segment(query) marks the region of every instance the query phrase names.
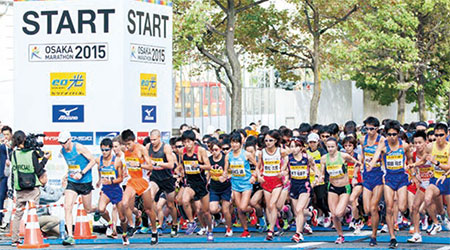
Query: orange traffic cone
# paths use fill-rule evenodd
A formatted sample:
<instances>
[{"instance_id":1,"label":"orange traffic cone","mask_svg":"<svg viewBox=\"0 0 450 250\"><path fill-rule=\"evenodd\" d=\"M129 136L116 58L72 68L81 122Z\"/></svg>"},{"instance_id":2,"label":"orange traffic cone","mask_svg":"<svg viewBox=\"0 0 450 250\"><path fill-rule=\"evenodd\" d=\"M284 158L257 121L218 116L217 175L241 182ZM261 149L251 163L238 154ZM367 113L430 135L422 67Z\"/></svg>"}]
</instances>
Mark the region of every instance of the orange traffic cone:
<instances>
[{"instance_id":1,"label":"orange traffic cone","mask_svg":"<svg viewBox=\"0 0 450 250\"><path fill-rule=\"evenodd\" d=\"M89 222L87 214L82 204L82 201L80 197L77 210L77 215L76 222L75 226L74 239L95 239L98 237L94 235L92 235L92 231Z\"/></svg>"},{"instance_id":2,"label":"orange traffic cone","mask_svg":"<svg viewBox=\"0 0 450 250\"><path fill-rule=\"evenodd\" d=\"M49 247L48 243L44 244L42 235L39 224L38 218L36 212L36 207L34 203L34 201L29 201L29 204L27 220L25 231L25 236L24 243L20 245L16 246L19 248L42 248Z\"/></svg>"}]
</instances>

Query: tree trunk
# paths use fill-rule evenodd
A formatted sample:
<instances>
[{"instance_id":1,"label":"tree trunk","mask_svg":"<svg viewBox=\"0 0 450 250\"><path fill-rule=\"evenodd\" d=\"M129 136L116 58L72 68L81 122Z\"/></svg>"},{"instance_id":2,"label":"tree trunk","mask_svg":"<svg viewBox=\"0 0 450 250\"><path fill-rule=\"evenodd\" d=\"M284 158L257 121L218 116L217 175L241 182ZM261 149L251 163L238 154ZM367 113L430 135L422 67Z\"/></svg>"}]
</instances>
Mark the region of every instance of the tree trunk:
<instances>
[{"instance_id":1,"label":"tree trunk","mask_svg":"<svg viewBox=\"0 0 450 250\"><path fill-rule=\"evenodd\" d=\"M234 5L234 1L229 1L228 8L227 24L226 37L226 55L230 64L231 68L231 72L227 74L228 77L232 85L231 108L231 129L238 129L242 127L242 89L241 66L239 60L238 55L235 50L234 42L235 34L236 12Z\"/></svg>"},{"instance_id":2,"label":"tree trunk","mask_svg":"<svg viewBox=\"0 0 450 250\"><path fill-rule=\"evenodd\" d=\"M450 120L450 92L447 92L448 102L448 106L447 109L448 107L447 116L447 120Z\"/></svg>"},{"instance_id":3,"label":"tree trunk","mask_svg":"<svg viewBox=\"0 0 450 250\"><path fill-rule=\"evenodd\" d=\"M400 90L397 99L398 108L397 111L397 119L402 125L405 121L405 116L406 98L406 90Z\"/></svg>"},{"instance_id":4,"label":"tree trunk","mask_svg":"<svg viewBox=\"0 0 450 250\"><path fill-rule=\"evenodd\" d=\"M422 121L426 121L427 117L426 116L425 95L424 90L424 86L421 82L423 81L419 80L418 99L418 104L419 120ZM419 77L422 78L423 78L423 76Z\"/></svg>"},{"instance_id":5,"label":"tree trunk","mask_svg":"<svg viewBox=\"0 0 450 250\"><path fill-rule=\"evenodd\" d=\"M321 91L320 67L320 34L318 33L314 35L314 40L313 63L314 81L313 96L310 105L310 124L312 125L317 123L318 119L318 108L320 99Z\"/></svg>"}]
</instances>

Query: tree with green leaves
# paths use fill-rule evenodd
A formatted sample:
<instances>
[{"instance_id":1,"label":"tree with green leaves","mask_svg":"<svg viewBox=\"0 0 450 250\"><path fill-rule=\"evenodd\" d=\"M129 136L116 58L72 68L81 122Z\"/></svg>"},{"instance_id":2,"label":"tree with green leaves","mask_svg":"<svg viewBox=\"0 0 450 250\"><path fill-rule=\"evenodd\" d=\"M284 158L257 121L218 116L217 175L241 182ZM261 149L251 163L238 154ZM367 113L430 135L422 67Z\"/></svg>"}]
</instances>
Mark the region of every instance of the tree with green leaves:
<instances>
[{"instance_id":1,"label":"tree with green leaves","mask_svg":"<svg viewBox=\"0 0 450 250\"><path fill-rule=\"evenodd\" d=\"M262 20L270 17L266 10L259 5L269 0L200 0L196 1L186 0L174 0L174 60L176 65L181 65L185 62L187 57L197 56L198 62L203 61L215 70L217 79L225 87L231 99L231 123L232 129L242 128L242 63L244 55L250 61L258 45L258 38L265 33ZM198 53L194 53L194 47Z\"/></svg>"},{"instance_id":2,"label":"tree with green leaves","mask_svg":"<svg viewBox=\"0 0 450 250\"><path fill-rule=\"evenodd\" d=\"M271 51L270 60L274 66L281 72L282 78L298 80L301 77L296 73L295 69L308 69L312 71L314 75L314 81L313 94L310 107L310 123L317 123L318 108L321 92L322 69L332 61L329 54L328 47L336 40L337 29L339 25L347 21L358 9L358 0L342 0L338 1L330 0L288 0L287 2L294 7L290 10L278 11L276 14L278 18L265 22L271 29L268 35L263 37L264 43L264 48Z\"/></svg>"}]
</instances>

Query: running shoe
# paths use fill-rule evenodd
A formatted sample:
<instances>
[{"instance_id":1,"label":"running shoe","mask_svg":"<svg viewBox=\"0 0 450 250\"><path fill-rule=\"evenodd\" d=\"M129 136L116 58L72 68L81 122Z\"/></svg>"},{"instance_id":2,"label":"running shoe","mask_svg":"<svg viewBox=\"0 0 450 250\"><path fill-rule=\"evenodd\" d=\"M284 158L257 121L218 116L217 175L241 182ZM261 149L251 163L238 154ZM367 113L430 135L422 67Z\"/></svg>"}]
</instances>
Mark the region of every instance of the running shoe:
<instances>
[{"instance_id":1,"label":"running shoe","mask_svg":"<svg viewBox=\"0 0 450 250\"><path fill-rule=\"evenodd\" d=\"M72 236L67 236L62 242L63 245L75 245L75 241Z\"/></svg>"},{"instance_id":2,"label":"running shoe","mask_svg":"<svg viewBox=\"0 0 450 250\"><path fill-rule=\"evenodd\" d=\"M19 241L15 241L11 243L12 248L13 247L16 247L22 243Z\"/></svg>"},{"instance_id":3,"label":"running shoe","mask_svg":"<svg viewBox=\"0 0 450 250\"><path fill-rule=\"evenodd\" d=\"M407 242L412 243L420 243L422 242L422 238L420 234L418 233L414 233L412 237L411 238L407 240Z\"/></svg>"},{"instance_id":4,"label":"running shoe","mask_svg":"<svg viewBox=\"0 0 450 250\"><path fill-rule=\"evenodd\" d=\"M318 227L317 226L319 223L317 217L318 211L315 209L313 209L311 213L312 213L311 219L311 223L314 227Z\"/></svg>"},{"instance_id":5,"label":"running shoe","mask_svg":"<svg viewBox=\"0 0 450 250\"><path fill-rule=\"evenodd\" d=\"M226 230L225 237L232 237L233 236L233 232L231 228L227 228ZM245 231L241 234L241 238L242 236L245 232Z\"/></svg>"},{"instance_id":6,"label":"running shoe","mask_svg":"<svg viewBox=\"0 0 450 250\"><path fill-rule=\"evenodd\" d=\"M192 235L197 228L197 225L195 221L193 222L188 223L188 225L186 231L186 235Z\"/></svg>"},{"instance_id":7,"label":"running shoe","mask_svg":"<svg viewBox=\"0 0 450 250\"><path fill-rule=\"evenodd\" d=\"M345 241L344 236L339 236L335 242L335 244L343 244Z\"/></svg>"},{"instance_id":8,"label":"running shoe","mask_svg":"<svg viewBox=\"0 0 450 250\"><path fill-rule=\"evenodd\" d=\"M250 232L248 230L244 230L242 234L239 236L242 238L250 238L251 236ZM231 234L232 236L232 232L230 228ZM227 231L228 233L228 228Z\"/></svg>"},{"instance_id":9,"label":"running shoe","mask_svg":"<svg viewBox=\"0 0 450 250\"><path fill-rule=\"evenodd\" d=\"M161 227L158 227L157 229L157 233L160 237L161 236L163 235L163 231Z\"/></svg>"},{"instance_id":10,"label":"running shoe","mask_svg":"<svg viewBox=\"0 0 450 250\"><path fill-rule=\"evenodd\" d=\"M360 235L362 227L363 226L358 225L360 224L355 224L354 229L355 227L353 234L356 236Z\"/></svg>"},{"instance_id":11,"label":"running shoe","mask_svg":"<svg viewBox=\"0 0 450 250\"><path fill-rule=\"evenodd\" d=\"M289 231L290 227L290 225L287 219L284 219L283 222L283 228L282 226L283 231Z\"/></svg>"},{"instance_id":12,"label":"running shoe","mask_svg":"<svg viewBox=\"0 0 450 250\"><path fill-rule=\"evenodd\" d=\"M135 227L128 226L127 229L127 234L128 238L132 238L134 235L136 231Z\"/></svg>"},{"instance_id":13,"label":"running shoe","mask_svg":"<svg viewBox=\"0 0 450 250\"><path fill-rule=\"evenodd\" d=\"M305 223L303 232L306 234L313 234L313 230L312 229L308 223Z\"/></svg>"},{"instance_id":14,"label":"running shoe","mask_svg":"<svg viewBox=\"0 0 450 250\"><path fill-rule=\"evenodd\" d=\"M148 234L150 232L150 228L146 227L142 227L136 232L139 234Z\"/></svg>"},{"instance_id":15,"label":"running shoe","mask_svg":"<svg viewBox=\"0 0 450 250\"><path fill-rule=\"evenodd\" d=\"M254 226L258 223L258 218L256 214L256 210L253 208L252 212L250 216L250 223L253 227Z\"/></svg>"},{"instance_id":16,"label":"running shoe","mask_svg":"<svg viewBox=\"0 0 450 250\"><path fill-rule=\"evenodd\" d=\"M151 240L150 244L153 245L157 245L159 241L159 233L157 232L153 233L153 231L151 235Z\"/></svg>"},{"instance_id":17,"label":"running shoe","mask_svg":"<svg viewBox=\"0 0 450 250\"><path fill-rule=\"evenodd\" d=\"M429 225L428 221L428 217L427 215L423 215L425 216L421 219L420 224L422 225L421 228L422 231L426 231L428 229Z\"/></svg>"},{"instance_id":18,"label":"running shoe","mask_svg":"<svg viewBox=\"0 0 450 250\"><path fill-rule=\"evenodd\" d=\"M427 230L427 233L430 235L436 235L440 230L441 232L442 228L440 224L435 224L433 223L430 228L430 229Z\"/></svg>"},{"instance_id":19,"label":"running shoe","mask_svg":"<svg viewBox=\"0 0 450 250\"><path fill-rule=\"evenodd\" d=\"M213 232L208 232L206 233L207 237L207 241L209 242L213 242L214 240Z\"/></svg>"},{"instance_id":20,"label":"running shoe","mask_svg":"<svg viewBox=\"0 0 450 250\"><path fill-rule=\"evenodd\" d=\"M99 220L101 217L100 213L98 212L100 211L96 211L94 214L93 218L95 222L99 221Z\"/></svg>"},{"instance_id":21,"label":"running shoe","mask_svg":"<svg viewBox=\"0 0 450 250\"><path fill-rule=\"evenodd\" d=\"M172 238L177 237L178 237L178 225L173 224L172 227L170 235Z\"/></svg>"},{"instance_id":22,"label":"running shoe","mask_svg":"<svg viewBox=\"0 0 450 250\"><path fill-rule=\"evenodd\" d=\"M117 232L113 232L110 237L113 239L117 239L118 237L118 236Z\"/></svg>"},{"instance_id":23,"label":"running shoe","mask_svg":"<svg viewBox=\"0 0 450 250\"><path fill-rule=\"evenodd\" d=\"M411 225L409 230L408 233L410 234L414 234L414 232L415 230L413 225Z\"/></svg>"},{"instance_id":24,"label":"running shoe","mask_svg":"<svg viewBox=\"0 0 450 250\"><path fill-rule=\"evenodd\" d=\"M377 241L376 238L372 238L371 236L369 246L376 246L377 245Z\"/></svg>"},{"instance_id":25,"label":"running shoe","mask_svg":"<svg viewBox=\"0 0 450 250\"><path fill-rule=\"evenodd\" d=\"M351 219L353 220L348 224L348 228L351 229L356 229L355 223L355 219Z\"/></svg>"},{"instance_id":26,"label":"running shoe","mask_svg":"<svg viewBox=\"0 0 450 250\"><path fill-rule=\"evenodd\" d=\"M268 241L272 241L273 239L273 231L268 231L267 233L266 240Z\"/></svg>"},{"instance_id":27,"label":"running shoe","mask_svg":"<svg viewBox=\"0 0 450 250\"><path fill-rule=\"evenodd\" d=\"M391 239L390 242L389 247L390 249L394 249L397 248L398 244L397 240L395 239Z\"/></svg>"},{"instance_id":28,"label":"running shoe","mask_svg":"<svg viewBox=\"0 0 450 250\"><path fill-rule=\"evenodd\" d=\"M324 226L325 228L329 228L331 226L332 222L330 218L331 217L325 217L324 220Z\"/></svg>"},{"instance_id":29,"label":"running shoe","mask_svg":"<svg viewBox=\"0 0 450 250\"><path fill-rule=\"evenodd\" d=\"M197 233L197 235L202 236L206 234L207 230L207 228L206 227L202 227Z\"/></svg>"},{"instance_id":30,"label":"running shoe","mask_svg":"<svg viewBox=\"0 0 450 250\"><path fill-rule=\"evenodd\" d=\"M292 242L294 242L298 243L304 240L303 235L300 233L295 233L291 239Z\"/></svg>"},{"instance_id":31,"label":"running shoe","mask_svg":"<svg viewBox=\"0 0 450 250\"><path fill-rule=\"evenodd\" d=\"M106 231L106 236L112 238L113 230L113 225L111 224L112 225L108 225Z\"/></svg>"},{"instance_id":32,"label":"running shoe","mask_svg":"<svg viewBox=\"0 0 450 250\"><path fill-rule=\"evenodd\" d=\"M124 246L128 246L130 243L126 233L123 233L122 236L122 243Z\"/></svg>"},{"instance_id":33,"label":"running shoe","mask_svg":"<svg viewBox=\"0 0 450 250\"><path fill-rule=\"evenodd\" d=\"M387 224L384 224L380 231L380 233L388 233L389 232Z\"/></svg>"},{"instance_id":34,"label":"running shoe","mask_svg":"<svg viewBox=\"0 0 450 250\"><path fill-rule=\"evenodd\" d=\"M446 216L444 220L443 219L443 224L446 229L449 230L450 230L450 222L448 218Z\"/></svg>"}]
</instances>

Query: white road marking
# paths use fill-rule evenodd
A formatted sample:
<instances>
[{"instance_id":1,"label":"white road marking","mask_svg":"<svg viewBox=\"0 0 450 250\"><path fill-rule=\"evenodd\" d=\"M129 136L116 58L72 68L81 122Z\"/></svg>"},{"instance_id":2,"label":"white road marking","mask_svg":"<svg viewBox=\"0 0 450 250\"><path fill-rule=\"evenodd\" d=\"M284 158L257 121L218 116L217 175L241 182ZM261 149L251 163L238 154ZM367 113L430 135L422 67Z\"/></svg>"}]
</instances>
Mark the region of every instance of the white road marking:
<instances>
[{"instance_id":1,"label":"white road marking","mask_svg":"<svg viewBox=\"0 0 450 250\"><path fill-rule=\"evenodd\" d=\"M366 236L371 235L372 232L370 231L361 231L360 234L356 235L352 232L346 233L345 232L344 237L349 236Z\"/></svg>"},{"instance_id":2,"label":"white road marking","mask_svg":"<svg viewBox=\"0 0 450 250\"><path fill-rule=\"evenodd\" d=\"M293 245L285 246L282 248L300 248L316 246L323 244L325 244L325 242L306 242L302 243L300 243Z\"/></svg>"}]
</instances>

